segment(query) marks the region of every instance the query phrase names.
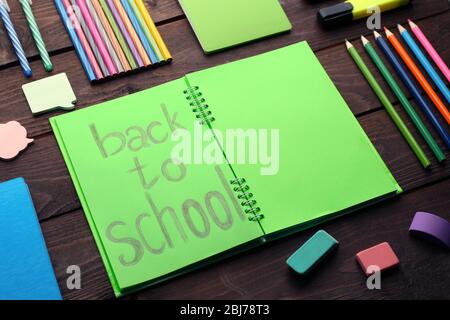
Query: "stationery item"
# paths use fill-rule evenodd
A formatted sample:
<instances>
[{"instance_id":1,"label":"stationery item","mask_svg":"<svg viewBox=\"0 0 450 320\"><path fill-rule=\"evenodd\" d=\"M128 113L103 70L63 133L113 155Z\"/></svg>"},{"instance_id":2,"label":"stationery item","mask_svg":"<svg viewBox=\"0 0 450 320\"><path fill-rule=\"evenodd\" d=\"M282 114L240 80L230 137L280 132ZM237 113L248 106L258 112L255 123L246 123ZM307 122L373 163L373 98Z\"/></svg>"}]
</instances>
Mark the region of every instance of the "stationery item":
<instances>
[{"instance_id":1,"label":"stationery item","mask_svg":"<svg viewBox=\"0 0 450 320\"><path fill-rule=\"evenodd\" d=\"M384 242L357 253L356 258L361 267L368 277L374 272L372 268L373 266L381 272L385 271L394 267L399 264L399 260L395 253L391 247L388 242Z\"/></svg>"},{"instance_id":2,"label":"stationery item","mask_svg":"<svg viewBox=\"0 0 450 320\"><path fill-rule=\"evenodd\" d=\"M361 38L365 49L380 72L402 105L412 121L425 140L432 151L438 160L438 161L442 161L446 158L445 155L440 148L425 125L422 121L397 83L371 44L366 38L362 36Z\"/></svg>"},{"instance_id":3,"label":"stationery item","mask_svg":"<svg viewBox=\"0 0 450 320\"><path fill-rule=\"evenodd\" d=\"M134 29L132 24L125 11L121 3L121 0L111 0L118 13L132 40L145 66L148 66L152 64L149 57L146 52L139 38L139 37Z\"/></svg>"},{"instance_id":4,"label":"stationery item","mask_svg":"<svg viewBox=\"0 0 450 320\"><path fill-rule=\"evenodd\" d=\"M314 267L338 246L338 241L330 235L324 230L319 230L309 239L296 251L288 258L286 262L293 270L302 275L304 275L311 271Z\"/></svg>"},{"instance_id":5,"label":"stationery item","mask_svg":"<svg viewBox=\"0 0 450 320\"><path fill-rule=\"evenodd\" d=\"M422 31L415 23L410 20L408 20L411 29L419 41L426 50L430 56L439 68L446 78L449 83L450 81L450 71L448 67L432 45L429 41L428 39Z\"/></svg>"},{"instance_id":6,"label":"stationery item","mask_svg":"<svg viewBox=\"0 0 450 320\"><path fill-rule=\"evenodd\" d=\"M66 110L71 110L75 108L76 98L66 74L64 73L59 73L59 74L39 80L23 85L22 88L31 110L34 115L59 109Z\"/></svg>"},{"instance_id":7,"label":"stationery item","mask_svg":"<svg viewBox=\"0 0 450 320\"><path fill-rule=\"evenodd\" d=\"M26 130L19 122L15 121L10 121L5 124L0 124L0 158L4 160L10 160L14 158L30 144L35 140L31 139L28 139Z\"/></svg>"},{"instance_id":8,"label":"stationery item","mask_svg":"<svg viewBox=\"0 0 450 320\"><path fill-rule=\"evenodd\" d=\"M164 61L164 59L152 34L150 30L147 26L141 14L141 13L134 0L127 0L137 21L139 26L144 34L155 56L156 60L156 62Z\"/></svg>"},{"instance_id":9,"label":"stationery item","mask_svg":"<svg viewBox=\"0 0 450 320\"><path fill-rule=\"evenodd\" d=\"M430 213L424 212L417 212L414 217L409 229L409 232L422 238L444 247L450 250L450 222L436 215Z\"/></svg>"},{"instance_id":10,"label":"stationery item","mask_svg":"<svg viewBox=\"0 0 450 320\"><path fill-rule=\"evenodd\" d=\"M53 71L53 65L51 61L44 42L42 37L38 26L32 11L32 0L20 0L21 5L28 23L30 29L37 48L43 62L44 67L47 72Z\"/></svg>"},{"instance_id":11,"label":"stationery item","mask_svg":"<svg viewBox=\"0 0 450 320\"><path fill-rule=\"evenodd\" d=\"M18 59L22 69L25 77L32 77L32 71L30 67L24 51L11 20L8 13L9 11L9 7L6 0L0 0L0 15L3 21L6 30Z\"/></svg>"},{"instance_id":12,"label":"stationery item","mask_svg":"<svg viewBox=\"0 0 450 320\"><path fill-rule=\"evenodd\" d=\"M101 7L99 0L92 0L92 4L94 8L99 19L100 19L104 29L110 41L114 51L115 51L120 63L125 71L130 71L131 68L129 63L113 30L109 23L107 18Z\"/></svg>"},{"instance_id":13,"label":"stationery item","mask_svg":"<svg viewBox=\"0 0 450 320\"><path fill-rule=\"evenodd\" d=\"M447 101L447 103L450 103L450 91L445 84L426 57L407 30L399 24L398 27L400 33L402 37L428 74L431 78Z\"/></svg>"},{"instance_id":14,"label":"stationery item","mask_svg":"<svg viewBox=\"0 0 450 320\"><path fill-rule=\"evenodd\" d=\"M387 58L390 62L396 71L402 81L416 101L428 119L436 129L448 148L450 149L450 136L444 126L431 110L430 106L429 106L427 101L423 98L419 90L413 82L409 75L388 45L380 34L374 31L374 35L377 43L384 53Z\"/></svg>"},{"instance_id":15,"label":"stationery item","mask_svg":"<svg viewBox=\"0 0 450 320\"><path fill-rule=\"evenodd\" d=\"M78 194L115 292L118 296L143 287L163 281L229 255L312 226L398 194L402 191L307 43L302 42L267 53L190 74L165 84L91 107L51 118L50 122ZM245 135L259 137L247 147L238 145L243 131ZM271 154L254 162L247 155ZM263 146L261 150L253 152L251 147Z\"/></svg>"},{"instance_id":16,"label":"stationery item","mask_svg":"<svg viewBox=\"0 0 450 320\"><path fill-rule=\"evenodd\" d=\"M206 0L178 0L191 25L205 53L210 53L254 40L277 34L291 30L292 26L278 0L218 0L214 1Z\"/></svg>"},{"instance_id":17,"label":"stationery item","mask_svg":"<svg viewBox=\"0 0 450 320\"><path fill-rule=\"evenodd\" d=\"M161 37L148 11L145 6L143 0L135 0L135 2L146 24L158 46L159 49L164 58L164 60L168 61L172 60L172 57L167 47Z\"/></svg>"},{"instance_id":18,"label":"stationery item","mask_svg":"<svg viewBox=\"0 0 450 320\"><path fill-rule=\"evenodd\" d=\"M0 244L0 255L3 259L0 259L0 300L62 300L61 295L47 250L33 203L26 183L23 178L16 178L5 182L0 183Z\"/></svg>"},{"instance_id":19,"label":"stationery item","mask_svg":"<svg viewBox=\"0 0 450 320\"><path fill-rule=\"evenodd\" d=\"M103 78L103 75L97 62L93 52L85 35L84 34L79 21L71 5L68 0L55 0L55 4L67 30L78 55L87 74L90 81Z\"/></svg>"},{"instance_id":20,"label":"stationery item","mask_svg":"<svg viewBox=\"0 0 450 320\"><path fill-rule=\"evenodd\" d=\"M95 75L91 65L81 43L74 30L76 30L68 16L65 10L62 0L55 0L55 5L57 10L73 44L76 52L81 62L83 68L87 76L89 81L92 81L96 79L96 75Z\"/></svg>"},{"instance_id":21,"label":"stationery item","mask_svg":"<svg viewBox=\"0 0 450 320\"><path fill-rule=\"evenodd\" d=\"M143 67L144 63L131 37L128 32L126 27L123 22L122 19L113 2L113 0L107 0L108 2L109 9L110 9L122 33L126 40L129 47L132 52L134 58L139 66L139 67Z\"/></svg>"},{"instance_id":22,"label":"stationery item","mask_svg":"<svg viewBox=\"0 0 450 320\"><path fill-rule=\"evenodd\" d=\"M91 0L86 0L86 6L99 33L106 47L106 49L109 54L114 65L119 73L124 71L125 70L122 65L114 49L102 24L100 19L97 14L95 10Z\"/></svg>"},{"instance_id":23,"label":"stationery item","mask_svg":"<svg viewBox=\"0 0 450 320\"><path fill-rule=\"evenodd\" d=\"M109 7L105 0L99 0L99 2L108 21L113 31L128 62L131 68L132 69L136 69L137 65L132 53L129 48L127 43L119 28Z\"/></svg>"},{"instance_id":24,"label":"stationery item","mask_svg":"<svg viewBox=\"0 0 450 320\"><path fill-rule=\"evenodd\" d=\"M442 101L433 89L422 73L419 69L393 33L386 28L385 27L386 36L389 41L412 73L427 94L435 105L449 125L450 123L450 113Z\"/></svg>"},{"instance_id":25,"label":"stationery item","mask_svg":"<svg viewBox=\"0 0 450 320\"><path fill-rule=\"evenodd\" d=\"M99 33L91 16L87 7L86 3L82 0L75 0L87 26L100 53L107 68L110 75L113 75L117 73L117 70L113 63L111 58Z\"/></svg>"},{"instance_id":26,"label":"stationery item","mask_svg":"<svg viewBox=\"0 0 450 320\"><path fill-rule=\"evenodd\" d=\"M145 34L145 33L135 15L128 1L129 0L120 0L121 3L123 8L128 16L132 26L134 29L139 39L142 44L147 55L149 57L152 64L158 63L159 61L156 56Z\"/></svg>"},{"instance_id":27,"label":"stationery item","mask_svg":"<svg viewBox=\"0 0 450 320\"><path fill-rule=\"evenodd\" d=\"M319 20L324 26L331 27L346 24L352 21L368 17L373 13L370 9L376 7L382 12L398 8L407 5L412 1L409 0L349 0L342 3L328 7L319 10L318 15Z\"/></svg>"},{"instance_id":28,"label":"stationery item","mask_svg":"<svg viewBox=\"0 0 450 320\"><path fill-rule=\"evenodd\" d=\"M85 35L88 42L91 48L96 60L97 61L102 73L102 78L109 76L109 73L105 63L99 49L96 44L90 30L87 25L81 12L78 8L78 6L76 2L76 0L71 0L72 6L72 10L76 17L81 27L81 29Z\"/></svg>"},{"instance_id":29,"label":"stationery item","mask_svg":"<svg viewBox=\"0 0 450 320\"><path fill-rule=\"evenodd\" d=\"M430 167L430 162L420 146L412 135L407 127L396 111L383 91L374 77L370 71L367 67L359 54L350 42L346 41L347 50L366 79L372 89L384 106L387 112L391 118L394 123L397 127L421 163L424 168Z\"/></svg>"}]
</instances>

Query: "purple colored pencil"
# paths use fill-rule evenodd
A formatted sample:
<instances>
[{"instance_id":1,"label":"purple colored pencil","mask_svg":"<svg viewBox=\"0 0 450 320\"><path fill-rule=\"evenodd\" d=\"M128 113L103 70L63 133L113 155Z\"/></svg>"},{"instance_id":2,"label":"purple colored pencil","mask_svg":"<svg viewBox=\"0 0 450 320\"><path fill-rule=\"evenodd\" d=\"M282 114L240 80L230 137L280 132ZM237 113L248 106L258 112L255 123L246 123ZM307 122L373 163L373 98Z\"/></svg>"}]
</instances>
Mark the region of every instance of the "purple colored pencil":
<instances>
[{"instance_id":1,"label":"purple colored pencil","mask_svg":"<svg viewBox=\"0 0 450 320\"><path fill-rule=\"evenodd\" d=\"M135 59L139 66L139 67L143 67L144 65L142 59L139 54L127 30L115 6L112 0L107 0L108 4L113 15L120 29L130 48Z\"/></svg>"}]
</instances>

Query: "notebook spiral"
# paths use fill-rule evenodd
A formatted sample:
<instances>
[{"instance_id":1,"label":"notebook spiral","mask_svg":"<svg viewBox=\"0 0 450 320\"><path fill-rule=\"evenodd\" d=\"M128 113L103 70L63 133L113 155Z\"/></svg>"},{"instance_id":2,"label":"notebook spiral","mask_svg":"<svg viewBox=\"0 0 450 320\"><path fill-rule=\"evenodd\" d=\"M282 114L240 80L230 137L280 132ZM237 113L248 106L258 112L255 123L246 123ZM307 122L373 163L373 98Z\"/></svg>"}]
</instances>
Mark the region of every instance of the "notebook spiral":
<instances>
[{"instance_id":1,"label":"notebook spiral","mask_svg":"<svg viewBox=\"0 0 450 320\"><path fill-rule=\"evenodd\" d=\"M261 212L261 208L257 206L257 201L253 197L253 193L249 192L250 188L246 182L245 178L237 178L229 181L232 185L233 191L237 193L237 197L240 201L241 205L244 209L245 214L247 214L250 221L258 221L264 218L264 216Z\"/></svg>"},{"instance_id":2,"label":"notebook spiral","mask_svg":"<svg viewBox=\"0 0 450 320\"><path fill-rule=\"evenodd\" d=\"M194 112L197 119L199 119L201 124L204 125L215 121L215 119L212 115L212 113L209 109L209 105L207 104L205 99L202 95L201 91L200 91L198 86L190 86L182 92L185 94L190 106L192 107L192 111Z\"/></svg>"}]
</instances>

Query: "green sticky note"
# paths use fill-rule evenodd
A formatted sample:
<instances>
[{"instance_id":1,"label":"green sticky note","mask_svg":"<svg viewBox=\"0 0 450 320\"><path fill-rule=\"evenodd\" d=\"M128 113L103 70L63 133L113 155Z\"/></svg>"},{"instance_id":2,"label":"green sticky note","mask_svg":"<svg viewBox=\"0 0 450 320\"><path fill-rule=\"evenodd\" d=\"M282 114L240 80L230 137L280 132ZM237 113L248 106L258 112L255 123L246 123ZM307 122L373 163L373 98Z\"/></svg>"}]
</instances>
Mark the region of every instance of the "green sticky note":
<instances>
[{"instance_id":1,"label":"green sticky note","mask_svg":"<svg viewBox=\"0 0 450 320\"><path fill-rule=\"evenodd\" d=\"M25 84L22 88L31 110L34 115L59 109L66 110L70 110L75 108L76 101L76 97L68 79L66 73L59 73L59 74Z\"/></svg>"},{"instance_id":2,"label":"green sticky note","mask_svg":"<svg viewBox=\"0 0 450 320\"><path fill-rule=\"evenodd\" d=\"M292 27L278 0L217 0L213 1L209 0L179 0L180 4L189 20L196 35L204 51L209 53L250 41L290 30Z\"/></svg>"},{"instance_id":3,"label":"green sticky note","mask_svg":"<svg viewBox=\"0 0 450 320\"><path fill-rule=\"evenodd\" d=\"M298 273L303 275L309 272L314 266L334 249L338 246L338 241L330 235L324 230L319 230L309 239L293 254L287 259L286 263L294 270Z\"/></svg>"}]
</instances>

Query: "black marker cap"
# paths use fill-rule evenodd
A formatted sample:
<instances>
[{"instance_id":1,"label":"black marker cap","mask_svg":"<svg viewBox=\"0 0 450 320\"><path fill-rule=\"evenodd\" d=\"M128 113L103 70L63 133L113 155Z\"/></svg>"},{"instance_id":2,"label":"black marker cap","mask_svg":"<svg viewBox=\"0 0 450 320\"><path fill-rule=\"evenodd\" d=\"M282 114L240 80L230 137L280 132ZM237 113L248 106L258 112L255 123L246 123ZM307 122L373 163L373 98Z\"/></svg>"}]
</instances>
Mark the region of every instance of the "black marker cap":
<instances>
[{"instance_id":1,"label":"black marker cap","mask_svg":"<svg viewBox=\"0 0 450 320\"><path fill-rule=\"evenodd\" d=\"M353 13L352 15L353 8L353 4L346 2L320 9L317 14L320 22L327 27L345 24L351 22L353 19Z\"/></svg>"}]
</instances>

